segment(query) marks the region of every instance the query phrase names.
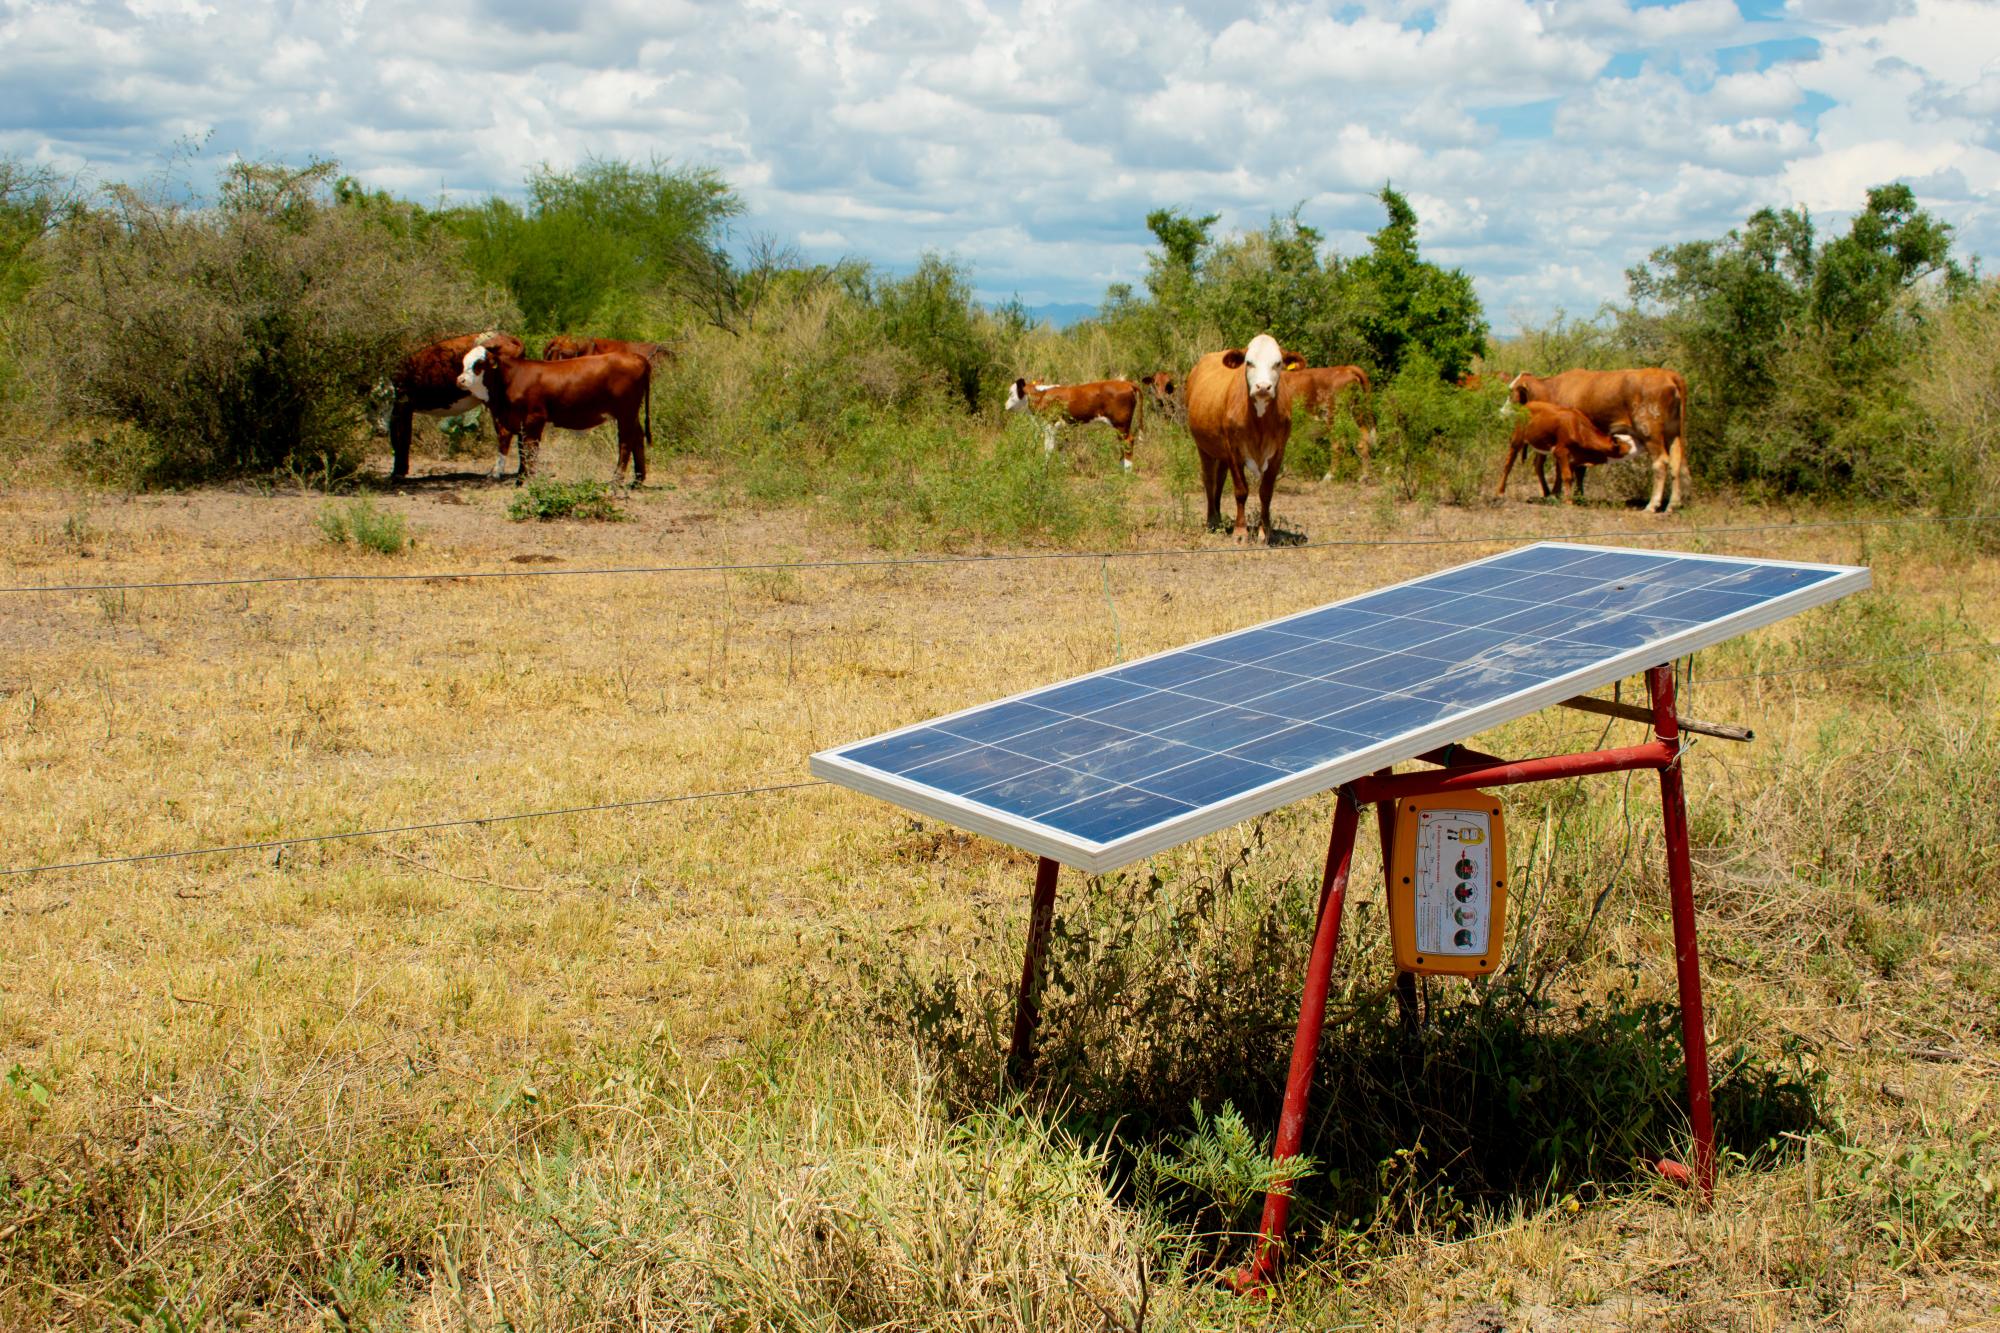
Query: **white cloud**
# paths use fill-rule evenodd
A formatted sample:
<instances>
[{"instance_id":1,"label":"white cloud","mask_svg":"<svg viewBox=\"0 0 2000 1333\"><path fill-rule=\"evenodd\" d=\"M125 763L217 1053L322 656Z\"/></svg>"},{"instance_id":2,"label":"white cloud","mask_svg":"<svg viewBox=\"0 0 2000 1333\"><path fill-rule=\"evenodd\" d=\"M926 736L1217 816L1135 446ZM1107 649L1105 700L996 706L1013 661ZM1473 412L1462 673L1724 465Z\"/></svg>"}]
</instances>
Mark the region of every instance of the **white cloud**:
<instances>
[{"instance_id":1,"label":"white cloud","mask_svg":"<svg viewBox=\"0 0 2000 1333\"><path fill-rule=\"evenodd\" d=\"M1732 0L1265 0L1022 0L752 0L729 8L678 0L448 0L408 10L353 0L283 8L233 0L0 0L0 149L122 180L154 175L182 136L204 136L213 156L335 156L366 182L426 199L517 190L527 170L595 155L700 162L722 169L750 205L746 229L792 237L810 253L905 265L924 249L958 252L986 293L1084 302L1144 271L1144 213L1163 204L1222 213L1224 227L1253 228L1303 202L1303 218L1351 252L1381 220L1371 193L1389 179L1417 202L1426 252L1471 271L1497 325L1622 295L1624 268L1664 242L1720 234L1761 204L1807 204L1834 226L1871 185L1906 177L1975 250L2000 243L2000 8L1971 0L1792 0L1783 19L1747 22ZM1770 37L1815 38L1817 51L1759 60L1745 49Z\"/></svg>"}]
</instances>

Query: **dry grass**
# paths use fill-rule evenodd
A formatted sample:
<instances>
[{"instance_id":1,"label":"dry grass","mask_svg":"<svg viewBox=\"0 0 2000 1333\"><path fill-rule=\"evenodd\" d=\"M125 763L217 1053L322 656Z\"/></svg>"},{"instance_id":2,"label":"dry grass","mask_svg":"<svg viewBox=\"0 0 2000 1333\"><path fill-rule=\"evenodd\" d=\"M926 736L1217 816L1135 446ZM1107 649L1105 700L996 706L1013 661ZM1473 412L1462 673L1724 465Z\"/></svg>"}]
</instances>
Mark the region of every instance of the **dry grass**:
<instances>
[{"instance_id":1,"label":"dry grass","mask_svg":"<svg viewBox=\"0 0 2000 1333\"><path fill-rule=\"evenodd\" d=\"M0 882L0 1327L1133 1327L1330 1325L1426 1327L1954 1327L2000 1317L2000 1216L1987 1133L2000 1080L2000 917L1989 815L1999 787L1988 658L1963 656L1864 673L1697 686L1692 712L1755 724L1755 747L1702 746L1691 761L1714 1041L1773 1057L1791 1037L1826 1078L1824 1120L1779 1152L1729 1164L1712 1213L1639 1180L1479 1199L1457 1232L1407 1221L1319 1245L1268 1309L1222 1296L1198 1272L1212 1250L1121 1193L1111 1149L1039 1103L965 1110L903 1036L866 1023L860 956L1002 978L1024 915L1029 859L927 827L837 788ZM811 750L1069 674L1450 564L1492 548L1465 546L960 566L10 596L0 627L0 862L9 866L798 780ZM6 583L381 569L380 559L319 540L316 497L208 492L131 499L22 488L0 495ZM730 506L711 478L681 475L678 488L639 493L620 526L510 524L510 489L432 480L377 498L413 535L398 571L866 557L853 533ZM1882 610L1820 613L1704 659L1697 678L1965 641L2000 603L2000 564L1932 534L1835 530L1714 539L1708 549L1873 563ZM1661 521L1609 508L1396 509L1367 489L1287 485L1279 519L1316 537L1659 530ZM1563 844L1524 936L1542 961L1569 950L1624 833L1615 780L1517 807L1517 846ZM1552 991L1565 1007L1628 985L1644 998L1672 996L1649 792L1638 792L1631 869ZM1323 801L1263 820L1242 874L1252 884L1311 875L1323 847ZM1215 875L1247 841L1238 830L1171 852L1153 866L1169 889ZM1141 479L1139 546L1227 545L1176 526L1173 498ZM1387 979L1384 945L1360 909L1346 995L1359 1012ZM1485 740L1518 753L1595 740L1575 716L1549 715ZM1690 522L1770 521L1710 499ZM557 467L608 472L593 444Z\"/></svg>"}]
</instances>

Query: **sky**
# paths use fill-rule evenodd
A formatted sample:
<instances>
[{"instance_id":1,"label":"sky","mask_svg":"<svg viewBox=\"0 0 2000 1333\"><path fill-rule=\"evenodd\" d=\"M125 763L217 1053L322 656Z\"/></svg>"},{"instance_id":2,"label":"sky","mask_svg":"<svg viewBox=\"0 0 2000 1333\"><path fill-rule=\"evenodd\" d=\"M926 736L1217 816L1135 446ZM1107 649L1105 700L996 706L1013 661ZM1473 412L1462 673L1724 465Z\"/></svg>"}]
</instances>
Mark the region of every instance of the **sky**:
<instances>
[{"instance_id":1,"label":"sky","mask_svg":"<svg viewBox=\"0 0 2000 1333\"><path fill-rule=\"evenodd\" d=\"M349 0L264 4L213 0L0 0L0 153L110 181L156 179L181 146L196 143L195 174L231 156L292 161L329 155L366 183L426 202L518 192L530 168L607 157L706 165L720 169L748 205L740 230L791 242L812 260L858 257L903 271L926 249L958 256L985 299L1094 304L1109 283L1143 280L1152 207L1221 214L1220 231L1255 229L1294 207L1342 253L1357 253L1383 217L1374 193L1390 182L1416 205L1425 256L1470 272L1496 331L1591 313L1625 294L1624 270L1663 243L1721 235L1761 205L1806 206L1825 227L1841 227L1870 186L1901 179L1956 230L1963 253L2000 254L2000 3L1990 0L1361 0L1357 3L1060 0L1012 5L969 0L703 4L680 0L432 0L420 6Z\"/></svg>"}]
</instances>

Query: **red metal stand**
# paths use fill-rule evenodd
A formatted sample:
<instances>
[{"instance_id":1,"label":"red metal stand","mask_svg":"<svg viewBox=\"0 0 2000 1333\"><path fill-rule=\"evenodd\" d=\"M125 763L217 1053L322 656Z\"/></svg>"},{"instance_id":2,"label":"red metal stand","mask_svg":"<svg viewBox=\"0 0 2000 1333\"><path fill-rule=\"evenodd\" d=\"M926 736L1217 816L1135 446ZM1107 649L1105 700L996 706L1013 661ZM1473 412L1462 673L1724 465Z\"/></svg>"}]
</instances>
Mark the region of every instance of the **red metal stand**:
<instances>
[{"instance_id":1,"label":"red metal stand","mask_svg":"<svg viewBox=\"0 0 2000 1333\"><path fill-rule=\"evenodd\" d=\"M1668 873L1697 1183L1704 1202L1712 1200L1714 1169L1713 1125L1694 916L1687 822L1671 666L1648 671L1656 740L1644 745L1510 762L1454 747L1421 756L1442 768L1405 774L1381 773L1356 780L1339 789L1316 936L1309 962L1293 1056L1273 1155L1280 1161L1297 1155L1302 1144L1307 1101L1319 1044L1360 805L1375 803L1384 821L1393 820L1394 803L1401 797L1562 779L1592 774L1650 768L1660 771ZM1260 1290L1276 1268L1291 1200L1289 1183L1268 1193L1253 1260L1231 1280L1237 1291ZM1387 848L1390 828L1385 821L1383 836Z\"/></svg>"}]
</instances>

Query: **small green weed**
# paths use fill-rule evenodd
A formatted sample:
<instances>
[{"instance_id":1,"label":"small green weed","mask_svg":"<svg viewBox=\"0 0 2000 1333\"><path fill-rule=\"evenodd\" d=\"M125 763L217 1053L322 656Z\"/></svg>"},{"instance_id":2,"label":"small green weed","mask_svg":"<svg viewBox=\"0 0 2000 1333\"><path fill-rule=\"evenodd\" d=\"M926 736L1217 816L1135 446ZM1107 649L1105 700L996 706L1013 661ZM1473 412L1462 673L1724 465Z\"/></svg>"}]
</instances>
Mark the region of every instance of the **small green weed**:
<instances>
[{"instance_id":1,"label":"small green weed","mask_svg":"<svg viewBox=\"0 0 2000 1333\"><path fill-rule=\"evenodd\" d=\"M342 505L326 503L316 517L315 524L323 538L331 544L341 546L352 544L385 555L399 554L410 544L404 519L400 514L376 508L370 499L357 499Z\"/></svg>"},{"instance_id":2,"label":"small green weed","mask_svg":"<svg viewBox=\"0 0 2000 1333\"><path fill-rule=\"evenodd\" d=\"M1162 1187L1166 1185L1195 1204L1197 1221L1213 1218L1215 1231L1227 1233L1239 1230L1249 1223L1249 1209L1271 1191L1314 1175L1318 1167L1310 1156L1292 1156L1281 1165L1272 1157L1270 1138L1254 1135L1232 1102L1226 1101L1213 1117L1207 1115L1198 1099L1192 1103L1193 1130L1169 1138L1163 1148L1140 1147L1136 1155L1134 1182L1137 1197L1144 1206L1163 1202Z\"/></svg>"},{"instance_id":3,"label":"small green weed","mask_svg":"<svg viewBox=\"0 0 2000 1333\"><path fill-rule=\"evenodd\" d=\"M508 504L508 516L515 521L571 519L581 521L625 521L630 517L616 502L609 487L597 480L560 481L539 477L530 479Z\"/></svg>"}]
</instances>

